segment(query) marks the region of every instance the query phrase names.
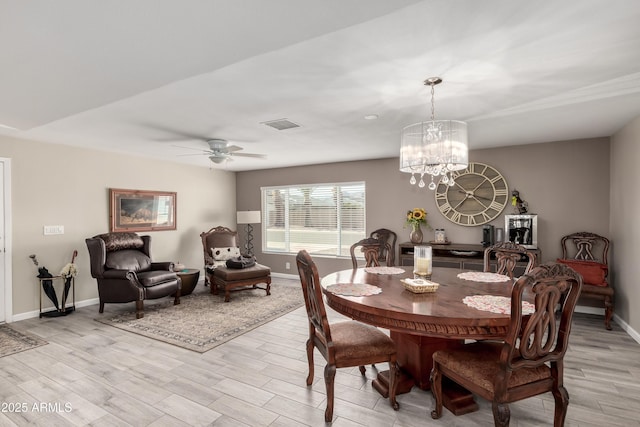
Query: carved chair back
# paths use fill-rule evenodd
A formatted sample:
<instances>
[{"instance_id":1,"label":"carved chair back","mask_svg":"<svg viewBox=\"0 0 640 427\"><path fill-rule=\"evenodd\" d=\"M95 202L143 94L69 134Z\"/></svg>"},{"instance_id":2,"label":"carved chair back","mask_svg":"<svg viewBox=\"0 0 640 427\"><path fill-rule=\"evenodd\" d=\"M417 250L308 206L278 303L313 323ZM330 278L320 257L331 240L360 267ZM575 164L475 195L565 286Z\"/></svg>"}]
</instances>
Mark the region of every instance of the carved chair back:
<instances>
[{"instance_id":1,"label":"carved chair back","mask_svg":"<svg viewBox=\"0 0 640 427\"><path fill-rule=\"evenodd\" d=\"M528 273L537 263L535 254L522 246L509 241L498 243L485 249L484 254L484 271L487 272L491 271L491 261L495 255L497 265L496 270L497 273L509 276L510 278L514 278L514 270L518 262L525 256L528 262L523 274Z\"/></svg>"},{"instance_id":2,"label":"carved chair back","mask_svg":"<svg viewBox=\"0 0 640 427\"><path fill-rule=\"evenodd\" d=\"M386 255L386 266L393 266L393 262L391 258L392 252L390 244L374 238L369 237L361 240L353 244L350 248L350 253L352 261L353 269L358 268L358 260L356 254L356 249L360 248L361 252L363 252L366 264L364 265L367 267L376 266L380 266L380 254L384 248Z\"/></svg>"},{"instance_id":3,"label":"carved chair back","mask_svg":"<svg viewBox=\"0 0 640 427\"><path fill-rule=\"evenodd\" d=\"M389 258L390 262L389 266L395 265L395 254L397 238L397 234L390 230L385 228L381 228L371 232L369 237L377 239L382 242L382 246L380 251L378 260L381 261L387 262L388 252L390 252L390 256ZM386 243L389 243L390 250L387 248Z\"/></svg>"}]
</instances>

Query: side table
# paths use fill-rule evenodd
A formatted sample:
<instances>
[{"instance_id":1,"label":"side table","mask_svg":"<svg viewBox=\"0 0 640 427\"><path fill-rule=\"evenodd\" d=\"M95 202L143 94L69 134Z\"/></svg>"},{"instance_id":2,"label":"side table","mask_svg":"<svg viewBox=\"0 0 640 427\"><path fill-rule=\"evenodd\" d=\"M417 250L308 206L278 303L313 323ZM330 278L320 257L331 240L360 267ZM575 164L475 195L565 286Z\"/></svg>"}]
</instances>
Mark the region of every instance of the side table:
<instances>
[{"instance_id":1,"label":"side table","mask_svg":"<svg viewBox=\"0 0 640 427\"><path fill-rule=\"evenodd\" d=\"M198 282L200 273L200 269L192 269L188 268L177 271L176 273L181 279L182 284L181 295L182 296L191 294L195 288Z\"/></svg>"}]
</instances>

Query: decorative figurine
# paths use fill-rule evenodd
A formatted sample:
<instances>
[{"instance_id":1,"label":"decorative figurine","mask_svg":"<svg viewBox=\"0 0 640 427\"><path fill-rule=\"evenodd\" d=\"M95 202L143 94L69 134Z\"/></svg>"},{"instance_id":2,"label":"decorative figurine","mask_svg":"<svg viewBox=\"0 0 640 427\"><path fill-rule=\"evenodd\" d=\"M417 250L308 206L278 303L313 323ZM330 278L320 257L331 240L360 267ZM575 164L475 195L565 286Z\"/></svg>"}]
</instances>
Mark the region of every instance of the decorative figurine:
<instances>
[{"instance_id":1,"label":"decorative figurine","mask_svg":"<svg viewBox=\"0 0 640 427\"><path fill-rule=\"evenodd\" d=\"M514 214L526 214L528 211L528 203L522 199L520 198L519 191L515 189L512 192L512 204L514 207Z\"/></svg>"}]
</instances>

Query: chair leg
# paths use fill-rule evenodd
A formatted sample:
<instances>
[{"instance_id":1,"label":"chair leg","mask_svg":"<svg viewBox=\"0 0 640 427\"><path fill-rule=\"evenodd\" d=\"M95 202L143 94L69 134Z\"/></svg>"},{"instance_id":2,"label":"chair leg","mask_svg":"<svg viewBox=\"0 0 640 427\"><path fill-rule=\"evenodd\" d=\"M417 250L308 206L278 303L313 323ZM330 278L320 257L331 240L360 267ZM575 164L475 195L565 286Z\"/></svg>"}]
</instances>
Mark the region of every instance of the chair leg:
<instances>
[{"instance_id":1,"label":"chair leg","mask_svg":"<svg viewBox=\"0 0 640 427\"><path fill-rule=\"evenodd\" d=\"M394 356L389 362L390 371L389 372L389 401L391 405L394 410L399 410L399 404L396 399L396 392L400 374L400 369Z\"/></svg>"},{"instance_id":2,"label":"chair leg","mask_svg":"<svg viewBox=\"0 0 640 427\"><path fill-rule=\"evenodd\" d=\"M607 296L605 296L605 301L604 299L605 307L605 326L607 330L612 330L611 324L611 320L613 315L613 303L611 297Z\"/></svg>"},{"instance_id":3,"label":"chair leg","mask_svg":"<svg viewBox=\"0 0 640 427\"><path fill-rule=\"evenodd\" d=\"M496 427L508 427L510 420L510 410L508 404L502 403L493 402L492 407L494 419L494 423Z\"/></svg>"},{"instance_id":4,"label":"chair leg","mask_svg":"<svg viewBox=\"0 0 640 427\"><path fill-rule=\"evenodd\" d=\"M359 366L359 370L362 376L366 375L366 370L365 366L361 366L363 365Z\"/></svg>"},{"instance_id":5,"label":"chair leg","mask_svg":"<svg viewBox=\"0 0 640 427\"><path fill-rule=\"evenodd\" d=\"M313 357L314 349L314 345L312 339L308 339L306 344L307 356L309 369L309 373L307 378L306 381L307 386L309 386L313 383L314 373L314 355Z\"/></svg>"},{"instance_id":6,"label":"chair leg","mask_svg":"<svg viewBox=\"0 0 640 427\"><path fill-rule=\"evenodd\" d=\"M104 307L105 303L101 301L99 304L99 313L103 313L104 311Z\"/></svg>"},{"instance_id":7,"label":"chair leg","mask_svg":"<svg viewBox=\"0 0 640 427\"><path fill-rule=\"evenodd\" d=\"M564 426L566 414L568 408L569 398L567 390L562 386L557 390L551 390L555 400L554 423L554 427L560 427Z\"/></svg>"},{"instance_id":8,"label":"chair leg","mask_svg":"<svg viewBox=\"0 0 640 427\"><path fill-rule=\"evenodd\" d=\"M434 359L433 363L433 367L430 374L431 391L433 395L435 401L434 408L431 413L432 419L439 419L442 415L442 408L443 404L442 395L442 374L439 368L438 364Z\"/></svg>"},{"instance_id":9,"label":"chair leg","mask_svg":"<svg viewBox=\"0 0 640 427\"><path fill-rule=\"evenodd\" d=\"M144 317L144 305L143 300L138 300L135 302L136 306L136 319L139 319Z\"/></svg>"},{"instance_id":10,"label":"chair leg","mask_svg":"<svg viewBox=\"0 0 640 427\"><path fill-rule=\"evenodd\" d=\"M325 412L325 422L331 422L333 417L334 399L334 383L336 370L336 366L327 364L325 367L324 374L326 387L327 401L327 406Z\"/></svg>"}]
</instances>

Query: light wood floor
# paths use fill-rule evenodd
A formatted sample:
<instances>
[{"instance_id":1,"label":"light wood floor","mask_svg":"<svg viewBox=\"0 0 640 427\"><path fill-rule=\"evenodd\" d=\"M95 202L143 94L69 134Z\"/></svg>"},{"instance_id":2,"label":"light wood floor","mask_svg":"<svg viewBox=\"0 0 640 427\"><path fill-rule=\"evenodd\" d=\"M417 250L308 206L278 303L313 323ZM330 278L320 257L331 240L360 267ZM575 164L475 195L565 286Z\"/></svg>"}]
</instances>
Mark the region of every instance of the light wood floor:
<instances>
[{"instance_id":1,"label":"light wood floor","mask_svg":"<svg viewBox=\"0 0 640 427\"><path fill-rule=\"evenodd\" d=\"M0 359L0 426L274 426L324 426L325 391L322 377L324 360L316 353L316 378L311 389L305 386L307 371L305 344L307 336L306 314L302 308L247 333L204 354L200 354L130 333L96 322L98 306L80 308L65 318L27 320L13 323L16 329L33 333L49 341L47 345ZM601 317L576 313L566 365L565 383L570 395L567 426L640 426L640 345L614 324L614 331L605 331ZM362 378L357 369L339 370L336 376L336 397L333 426L493 426L490 405L480 400L480 411L457 418L446 410L441 420L432 420L429 415L432 404L431 393L414 388L411 393L399 396L400 410L396 412L372 389L371 382L377 371L368 366L366 379ZM552 424L553 398L548 394L512 405L511 426L547 426ZM340 320L334 312L331 320ZM27 412L17 412L24 406Z\"/></svg>"}]
</instances>

